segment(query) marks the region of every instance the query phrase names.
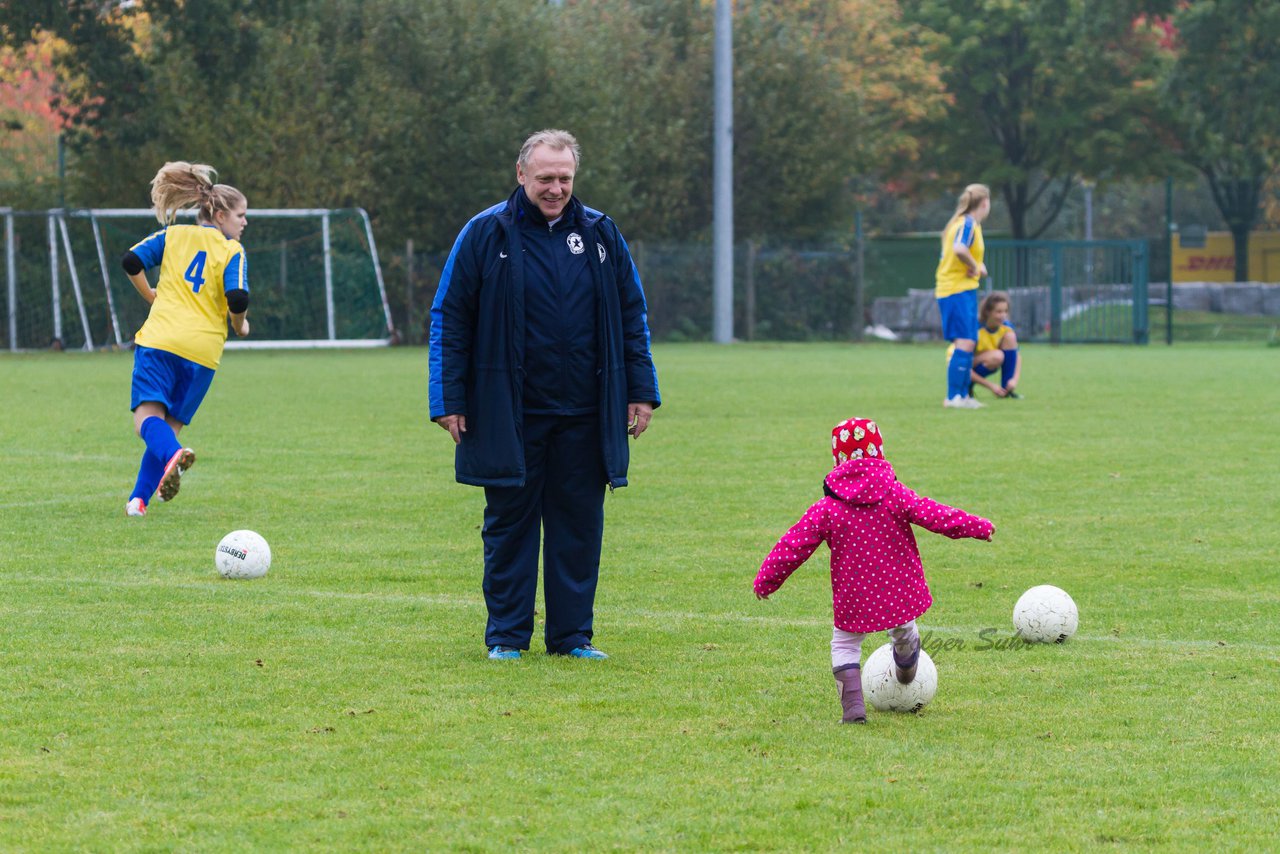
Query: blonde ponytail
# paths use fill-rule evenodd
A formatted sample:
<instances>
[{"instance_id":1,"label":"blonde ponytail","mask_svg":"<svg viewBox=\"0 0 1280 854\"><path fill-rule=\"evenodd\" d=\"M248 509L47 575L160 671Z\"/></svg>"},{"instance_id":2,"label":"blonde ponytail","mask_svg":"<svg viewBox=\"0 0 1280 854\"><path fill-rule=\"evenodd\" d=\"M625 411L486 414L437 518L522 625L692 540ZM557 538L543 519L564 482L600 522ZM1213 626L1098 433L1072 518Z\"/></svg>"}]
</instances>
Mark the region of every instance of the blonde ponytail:
<instances>
[{"instance_id":1,"label":"blonde ponytail","mask_svg":"<svg viewBox=\"0 0 1280 854\"><path fill-rule=\"evenodd\" d=\"M180 161L166 162L151 181L151 198L153 209L158 220L166 226L173 223L179 210L196 208L198 222L212 223L215 212L230 210L245 202L245 197L239 190L228 185L215 183L218 172L211 166Z\"/></svg>"},{"instance_id":2,"label":"blonde ponytail","mask_svg":"<svg viewBox=\"0 0 1280 854\"><path fill-rule=\"evenodd\" d=\"M956 210L948 224L979 206L983 200L990 198L990 190L986 185L974 183L967 186L958 198Z\"/></svg>"},{"instance_id":3,"label":"blonde ponytail","mask_svg":"<svg viewBox=\"0 0 1280 854\"><path fill-rule=\"evenodd\" d=\"M987 185L975 183L966 186L958 198L955 212L949 220L943 230L943 236L944 242L947 231L956 220L978 207L984 199L990 199L990 190Z\"/></svg>"}]
</instances>

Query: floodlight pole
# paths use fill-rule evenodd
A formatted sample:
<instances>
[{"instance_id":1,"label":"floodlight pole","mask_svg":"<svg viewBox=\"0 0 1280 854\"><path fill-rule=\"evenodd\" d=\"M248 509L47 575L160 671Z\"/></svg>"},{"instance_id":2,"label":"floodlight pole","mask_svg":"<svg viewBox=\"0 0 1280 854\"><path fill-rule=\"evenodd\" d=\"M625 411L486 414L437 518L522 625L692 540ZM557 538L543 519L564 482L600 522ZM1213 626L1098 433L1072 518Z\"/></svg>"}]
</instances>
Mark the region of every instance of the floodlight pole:
<instances>
[{"instance_id":1,"label":"floodlight pole","mask_svg":"<svg viewBox=\"0 0 1280 854\"><path fill-rule=\"evenodd\" d=\"M716 0L714 71L714 197L713 234L714 238L713 339L716 343L731 343L733 339L733 254L734 244L732 158L733 154L732 107L733 86L732 29L732 0Z\"/></svg>"},{"instance_id":2,"label":"floodlight pole","mask_svg":"<svg viewBox=\"0 0 1280 854\"><path fill-rule=\"evenodd\" d=\"M1173 245L1174 233L1177 227L1173 218L1173 179L1170 175L1166 180L1166 257L1168 268L1168 277L1166 285L1166 345L1173 345L1173 312L1174 308L1173 289Z\"/></svg>"},{"instance_id":3,"label":"floodlight pole","mask_svg":"<svg viewBox=\"0 0 1280 854\"><path fill-rule=\"evenodd\" d=\"M7 270L9 347L12 352L18 350L17 335L17 282L15 253L16 249L14 230L14 217L12 208L7 208L3 211L5 218L6 267Z\"/></svg>"}]
</instances>

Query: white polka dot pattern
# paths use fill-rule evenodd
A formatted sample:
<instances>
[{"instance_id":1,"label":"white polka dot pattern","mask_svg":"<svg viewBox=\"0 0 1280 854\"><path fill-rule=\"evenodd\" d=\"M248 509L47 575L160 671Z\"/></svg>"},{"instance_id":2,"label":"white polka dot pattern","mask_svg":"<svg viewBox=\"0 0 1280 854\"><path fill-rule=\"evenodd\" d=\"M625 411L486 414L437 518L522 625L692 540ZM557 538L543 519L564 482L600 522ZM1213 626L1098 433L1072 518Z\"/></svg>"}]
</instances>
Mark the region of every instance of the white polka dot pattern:
<instances>
[{"instance_id":1,"label":"white polka dot pattern","mask_svg":"<svg viewBox=\"0 0 1280 854\"><path fill-rule=\"evenodd\" d=\"M990 521L929 499L898 483L891 464L881 458L852 459L839 464L826 478L829 495L811 506L800 520L777 542L758 572L754 584L757 594L770 595L825 542L829 545L835 627L850 632L876 632L899 626L921 615L933 604L912 528L913 524L954 539L966 537L989 540L994 529Z\"/></svg>"}]
</instances>

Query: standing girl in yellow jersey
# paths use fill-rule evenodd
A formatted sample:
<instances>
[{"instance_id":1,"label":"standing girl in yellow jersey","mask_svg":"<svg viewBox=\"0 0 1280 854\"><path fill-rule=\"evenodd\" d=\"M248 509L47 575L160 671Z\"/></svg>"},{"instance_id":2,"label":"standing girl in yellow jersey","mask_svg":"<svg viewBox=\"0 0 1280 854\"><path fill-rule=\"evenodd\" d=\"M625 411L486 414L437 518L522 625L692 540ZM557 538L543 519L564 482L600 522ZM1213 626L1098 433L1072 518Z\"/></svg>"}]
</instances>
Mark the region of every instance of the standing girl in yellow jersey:
<instances>
[{"instance_id":1,"label":"standing girl in yellow jersey","mask_svg":"<svg viewBox=\"0 0 1280 854\"><path fill-rule=\"evenodd\" d=\"M211 166L172 161L162 167L151 182L151 198L157 218L165 227L131 247L122 260L123 268L139 294L151 305L146 321L136 335L131 401L135 430L146 445L133 491L125 507L128 516L144 516L152 494L158 490L161 502L171 500L178 492L181 475L195 463L195 453L179 443L177 435L191 420L212 382L227 336L227 318L240 338L249 335L247 261L239 239L246 225L247 200L236 188L214 182L216 174ZM174 225L177 210L195 207L197 215L196 225ZM159 284L152 290L143 270L159 266Z\"/></svg>"},{"instance_id":2,"label":"standing girl in yellow jersey","mask_svg":"<svg viewBox=\"0 0 1280 854\"><path fill-rule=\"evenodd\" d=\"M980 225L990 212L990 190L984 184L970 184L960 196L955 213L944 230L942 237L942 250L936 273L936 294L941 315L943 337L951 341L955 348L948 362L946 408L974 409L983 406L969 394L970 377L978 331L977 292L981 279L988 274L983 259L985 246Z\"/></svg>"}]
</instances>

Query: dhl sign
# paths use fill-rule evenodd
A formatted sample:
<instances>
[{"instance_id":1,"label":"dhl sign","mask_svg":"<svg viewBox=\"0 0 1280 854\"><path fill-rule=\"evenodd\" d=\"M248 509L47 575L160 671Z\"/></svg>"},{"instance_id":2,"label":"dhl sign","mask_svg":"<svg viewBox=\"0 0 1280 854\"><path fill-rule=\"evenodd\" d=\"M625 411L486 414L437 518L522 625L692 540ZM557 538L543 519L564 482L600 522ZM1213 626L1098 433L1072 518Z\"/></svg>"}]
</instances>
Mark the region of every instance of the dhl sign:
<instances>
[{"instance_id":1,"label":"dhl sign","mask_svg":"<svg viewBox=\"0 0 1280 854\"><path fill-rule=\"evenodd\" d=\"M1204 237L1203 246L1183 247L1181 233L1175 239L1173 250L1173 282L1235 282L1234 265L1234 245L1230 232L1209 232ZM1248 280L1264 282L1280 282L1280 232L1252 232L1249 241Z\"/></svg>"}]
</instances>

